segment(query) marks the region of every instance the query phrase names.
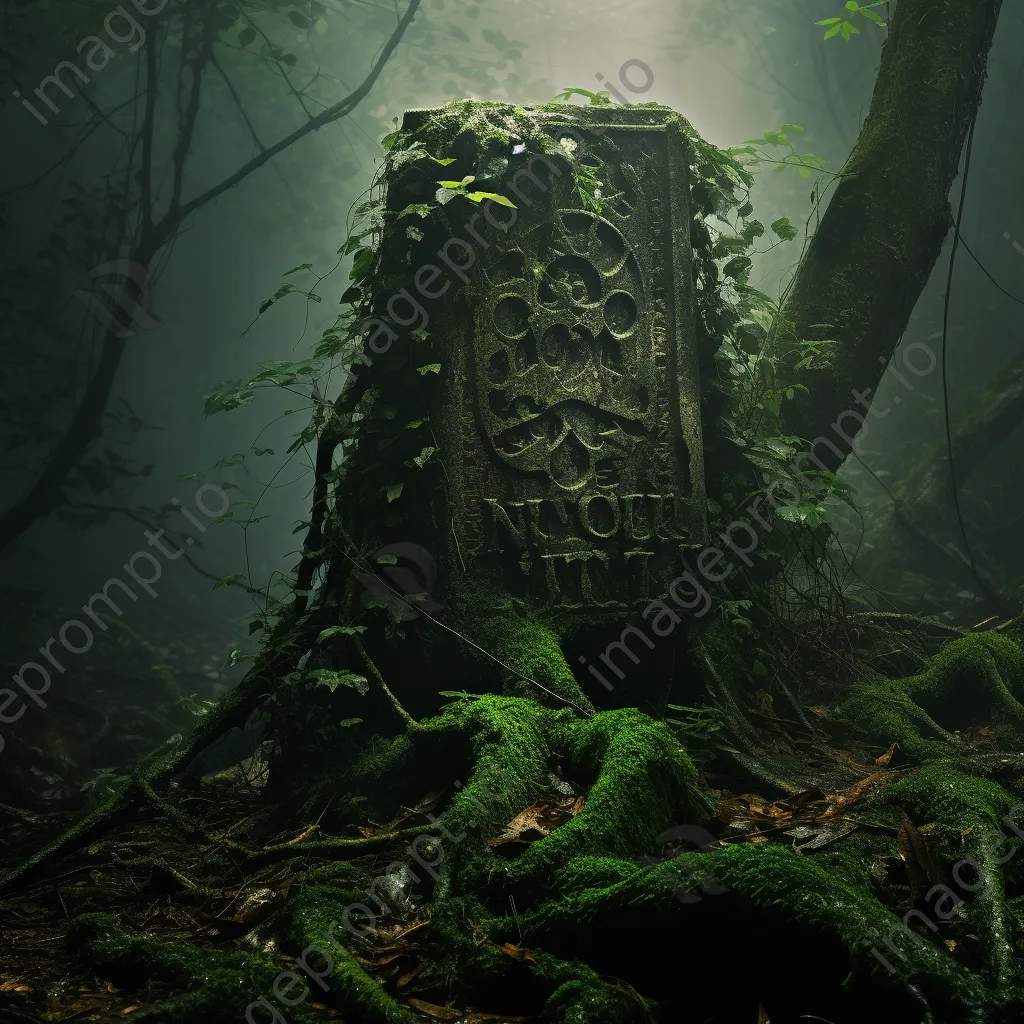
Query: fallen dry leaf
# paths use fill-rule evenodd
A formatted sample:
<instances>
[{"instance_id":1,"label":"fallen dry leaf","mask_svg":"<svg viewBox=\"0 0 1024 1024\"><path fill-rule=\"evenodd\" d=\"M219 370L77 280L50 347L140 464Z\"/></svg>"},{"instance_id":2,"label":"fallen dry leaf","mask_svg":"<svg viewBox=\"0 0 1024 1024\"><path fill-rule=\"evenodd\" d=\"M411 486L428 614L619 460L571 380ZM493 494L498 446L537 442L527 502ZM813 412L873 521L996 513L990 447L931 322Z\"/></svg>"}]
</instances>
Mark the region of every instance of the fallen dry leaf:
<instances>
[{"instance_id":1,"label":"fallen dry leaf","mask_svg":"<svg viewBox=\"0 0 1024 1024\"><path fill-rule=\"evenodd\" d=\"M872 771L841 793L825 794L819 789L812 788L771 803L753 793L728 797L718 803L715 815L729 826L730 835L737 832L736 823L748 822L759 827L747 830L738 837L741 841L762 841L766 834L793 825L808 825L831 822L871 791L886 782L894 774L883 767ZM893 756L891 748L887 756Z\"/></svg>"},{"instance_id":2,"label":"fallen dry leaf","mask_svg":"<svg viewBox=\"0 0 1024 1024\"><path fill-rule=\"evenodd\" d=\"M466 1010L460 1010L450 1007L443 1007L410 997L407 1003L419 1012L435 1020L464 1024L488 1024L492 1022L496 1024L522 1024L526 1021L526 1017L495 1014Z\"/></svg>"},{"instance_id":3,"label":"fallen dry leaf","mask_svg":"<svg viewBox=\"0 0 1024 1024\"><path fill-rule=\"evenodd\" d=\"M897 836L897 845L899 856L905 863L912 895L916 901L932 885L939 885L944 881L941 869L934 859L925 838L905 814Z\"/></svg>"},{"instance_id":4,"label":"fallen dry leaf","mask_svg":"<svg viewBox=\"0 0 1024 1024\"><path fill-rule=\"evenodd\" d=\"M409 984L426 968L426 962L420 962L417 966L404 974L398 979L396 985L400 988L404 987Z\"/></svg>"},{"instance_id":5,"label":"fallen dry leaf","mask_svg":"<svg viewBox=\"0 0 1024 1024\"><path fill-rule=\"evenodd\" d=\"M579 814L585 804L585 797L581 795L569 795L549 800L540 801L527 808L509 822L503 834L489 840L489 846L496 847L511 844L528 844L547 837L555 828Z\"/></svg>"},{"instance_id":6,"label":"fallen dry leaf","mask_svg":"<svg viewBox=\"0 0 1024 1024\"><path fill-rule=\"evenodd\" d=\"M874 760L876 764L882 766L887 766L891 761L897 745L894 742L888 749L887 751Z\"/></svg>"},{"instance_id":7,"label":"fallen dry leaf","mask_svg":"<svg viewBox=\"0 0 1024 1024\"><path fill-rule=\"evenodd\" d=\"M417 1011L435 1020L455 1022L462 1019L463 1015L461 1011L450 1007L444 1007L414 998L409 998L408 1003Z\"/></svg>"},{"instance_id":8,"label":"fallen dry leaf","mask_svg":"<svg viewBox=\"0 0 1024 1024\"><path fill-rule=\"evenodd\" d=\"M529 950L508 942L503 944L499 947L502 951L515 960L522 962L527 962L531 963L535 962L533 957Z\"/></svg>"}]
</instances>

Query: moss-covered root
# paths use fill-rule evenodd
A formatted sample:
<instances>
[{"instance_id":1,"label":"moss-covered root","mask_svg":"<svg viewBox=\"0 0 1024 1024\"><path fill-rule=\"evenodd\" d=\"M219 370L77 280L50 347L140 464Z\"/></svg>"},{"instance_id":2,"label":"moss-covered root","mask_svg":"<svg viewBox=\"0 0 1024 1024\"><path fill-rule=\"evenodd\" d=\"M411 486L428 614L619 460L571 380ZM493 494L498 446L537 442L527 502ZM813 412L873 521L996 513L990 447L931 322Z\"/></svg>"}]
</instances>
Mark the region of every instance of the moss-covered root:
<instances>
[{"instance_id":1,"label":"moss-covered root","mask_svg":"<svg viewBox=\"0 0 1024 1024\"><path fill-rule=\"evenodd\" d=\"M283 935L285 944L296 951L299 965L307 972L314 1002L330 1000L352 1015L351 1019L368 1024L415 1024L419 1019L385 992L363 969L352 954L340 941L346 934L344 924L346 907L329 888L317 887L306 891L299 898Z\"/></svg>"},{"instance_id":2,"label":"moss-covered root","mask_svg":"<svg viewBox=\"0 0 1024 1024\"><path fill-rule=\"evenodd\" d=\"M647 985L657 984L668 999L663 979L673 963L685 962L696 975L712 968L723 954L732 957L731 973L741 980L753 971L768 976L809 955L820 960L814 976L807 979L801 999L833 994L843 979L861 1009L887 1007L887 1019L950 1024L979 1024L1001 996L935 945L920 938L879 901L838 872L780 843L731 845L708 853L688 853L650 869L627 861L608 858L579 858L561 871L556 882L563 896L500 926L516 928L526 946L547 948L555 955L581 955L600 968L599 956L609 965L628 957L632 963L647 964ZM749 952L753 962L734 961L743 954L742 935L772 937ZM640 936L651 936L646 946L636 946Z\"/></svg>"},{"instance_id":3,"label":"moss-covered root","mask_svg":"<svg viewBox=\"0 0 1024 1024\"><path fill-rule=\"evenodd\" d=\"M550 744L563 755L563 770L569 777L590 785L583 811L532 846L514 863L513 876L524 877L538 873L543 879L578 855L641 856L656 850L658 835L670 827L697 824L707 820L713 808L700 789L696 767L669 727L632 707L600 713L589 719L551 722ZM598 765L596 780L587 778Z\"/></svg>"},{"instance_id":4,"label":"moss-covered root","mask_svg":"<svg viewBox=\"0 0 1024 1024\"><path fill-rule=\"evenodd\" d=\"M949 746L958 744L953 732L980 718L991 716L1017 738L1024 734L1024 707L1018 698L1024 688L1024 652L1013 639L990 631L949 642L930 662L924 673L902 679L875 681L859 686L836 709L836 716L881 746L896 742L911 757L923 759L948 756Z\"/></svg>"},{"instance_id":5,"label":"moss-covered root","mask_svg":"<svg viewBox=\"0 0 1024 1024\"><path fill-rule=\"evenodd\" d=\"M652 1004L623 982L605 980L585 965L563 961L539 951L535 956L534 974L540 979L557 986L545 1003L545 1020L555 1024L648 1024L652 1019Z\"/></svg>"},{"instance_id":6,"label":"moss-covered root","mask_svg":"<svg viewBox=\"0 0 1024 1024\"><path fill-rule=\"evenodd\" d=\"M80 916L72 921L68 933L69 948L99 973L123 987L147 989L147 1020L164 1024L216 1024L244 1020L247 1008L262 996L273 998L273 987L281 969L268 958L259 954L202 949L188 943L176 942L163 943L146 937L132 936L110 915L94 913ZM301 1024L313 1023L315 1016L313 1012L298 1005L288 1018Z\"/></svg>"},{"instance_id":7,"label":"moss-covered root","mask_svg":"<svg viewBox=\"0 0 1024 1024\"><path fill-rule=\"evenodd\" d=\"M147 987L149 993L161 1001L146 1006L146 1019L163 1024L211 1024L249 1019L310 1024L323 1019L312 1003L330 1003L365 1024L415 1024L417 1018L388 995L364 970L340 941L345 905L331 891L317 886L302 894L278 937L296 959L284 968L261 954L204 949L182 942L163 943L144 937L130 936L110 915L90 914L74 919L68 934L72 949L98 971L127 987Z\"/></svg>"},{"instance_id":8,"label":"moss-covered root","mask_svg":"<svg viewBox=\"0 0 1024 1024\"><path fill-rule=\"evenodd\" d=\"M491 621L485 628L485 648L496 651L498 659L512 671L506 685L508 693L529 697L551 707L572 707L586 716L594 713L594 708L578 684L563 654L558 637L547 627L531 619L511 617Z\"/></svg>"},{"instance_id":9,"label":"moss-covered root","mask_svg":"<svg viewBox=\"0 0 1024 1024\"><path fill-rule=\"evenodd\" d=\"M882 789L872 803L880 809L893 809L915 822L932 824L927 839L939 863L946 865L950 876L935 884L925 896L924 920L930 930L950 918L962 917L979 940L986 981L997 988L1019 983L1020 965L1014 963L1013 949L1014 927L1006 890L1006 872L1021 866L1010 861L1014 854L1005 822L1012 819L1013 796L998 784L963 773L941 763L933 762Z\"/></svg>"}]
</instances>

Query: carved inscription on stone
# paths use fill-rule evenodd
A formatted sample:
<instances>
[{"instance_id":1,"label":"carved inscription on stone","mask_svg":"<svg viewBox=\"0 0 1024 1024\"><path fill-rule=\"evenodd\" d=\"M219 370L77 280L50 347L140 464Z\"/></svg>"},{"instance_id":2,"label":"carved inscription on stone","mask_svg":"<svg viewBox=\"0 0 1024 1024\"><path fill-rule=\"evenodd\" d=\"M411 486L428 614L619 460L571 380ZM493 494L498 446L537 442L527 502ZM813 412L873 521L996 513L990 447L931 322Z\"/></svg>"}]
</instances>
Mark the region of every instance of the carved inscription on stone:
<instances>
[{"instance_id":1,"label":"carved inscription on stone","mask_svg":"<svg viewBox=\"0 0 1024 1024\"><path fill-rule=\"evenodd\" d=\"M473 314L471 386L464 395L463 434L486 442L464 445L468 558L500 569L511 592L531 608L623 607L648 601L662 589L681 552L702 544L706 533L697 359L694 349L686 160L678 134L656 123L653 113L621 110L605 124L547 120L546 129L601 181L600 212L582 201L577 180L563 162L562 173L534 173L514 225L483 253L468 295Z\"/></svg>"}]
</instances>

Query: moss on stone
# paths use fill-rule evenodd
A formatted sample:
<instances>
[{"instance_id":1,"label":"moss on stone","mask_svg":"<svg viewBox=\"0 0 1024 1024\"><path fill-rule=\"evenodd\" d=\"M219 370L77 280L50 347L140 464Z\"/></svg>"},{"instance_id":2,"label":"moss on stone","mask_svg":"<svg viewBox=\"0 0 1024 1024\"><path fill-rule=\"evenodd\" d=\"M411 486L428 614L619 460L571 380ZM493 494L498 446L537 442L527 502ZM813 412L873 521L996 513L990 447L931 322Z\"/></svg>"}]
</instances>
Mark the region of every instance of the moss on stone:
<instances>
[{"instance_id":1,"label":"moss on stone","mask_svg":"<svg viewBox=\"0 0 1024 1024\"><path fill-rule=\"evenodd\" d=\"M497 658L518 674L509 674L508 687L510 692L555 707L571 706L585 714L593 714L593 706L581 689L564 657L559 637L547 626L527 618L510 616L494 620L485 630L485 643L497 653Z\"/></svg>"}]
</instances>

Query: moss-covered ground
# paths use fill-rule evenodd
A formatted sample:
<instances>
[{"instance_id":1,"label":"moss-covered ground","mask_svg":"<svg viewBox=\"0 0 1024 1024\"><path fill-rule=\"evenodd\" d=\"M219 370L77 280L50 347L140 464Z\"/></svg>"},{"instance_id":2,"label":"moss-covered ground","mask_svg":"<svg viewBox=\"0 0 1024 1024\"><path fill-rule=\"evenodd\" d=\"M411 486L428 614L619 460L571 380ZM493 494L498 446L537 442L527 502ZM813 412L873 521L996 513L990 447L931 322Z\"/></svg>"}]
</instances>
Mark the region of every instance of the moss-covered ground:
<instances>
[{"instance_id":1,"label":"moss-covered ground","mask_svg":"<svg viewBox=\"0 0 1024 1024\"><path fill-rule=\"evenodd\" d=\"M350 1020L371 1022L540 1020L553 1022L756 1021L760 1006L773 1022L813 1015L826 1020L1012 1021L1024 1010L1021 903L1024 765L1018 741L1024 654L1005 631L952 639L908 678L863 680L833 707L805 760L808 783L804 793L741 793L750 815L736 814L739 786L725 787L729 741L700 739L636 709L581 711L510 691L455 698L404 730L356 738L316 780L275 781L257 762L150 801L94 845L52 865L4 895L3 939L8 947L0 1005L23 1015L177 1022ZM515 634L537 640L519 664L554 681L562 670L543 630Z\"/></svg>"}]
</instances>

